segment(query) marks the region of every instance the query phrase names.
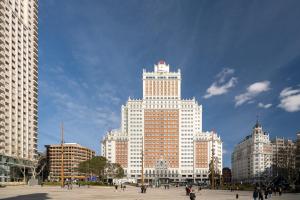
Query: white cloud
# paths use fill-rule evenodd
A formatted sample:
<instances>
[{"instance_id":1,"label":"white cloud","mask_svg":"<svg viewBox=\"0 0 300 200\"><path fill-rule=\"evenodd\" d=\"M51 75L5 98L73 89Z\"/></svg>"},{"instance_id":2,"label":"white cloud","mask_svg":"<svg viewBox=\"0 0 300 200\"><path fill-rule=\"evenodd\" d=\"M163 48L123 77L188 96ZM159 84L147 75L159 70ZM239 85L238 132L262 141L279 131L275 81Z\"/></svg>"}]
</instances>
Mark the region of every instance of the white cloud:
<instances>
[{"instance_id":1,"label":"white cloud","mask_svg":"<svg viewBox=\"0 0 300 200\"><path fill-rule=\"evenodd\" d=\"M239 95L235 96L235 106L239 106L247 102L249 102L253 100L253 98L254 98L261 93L264 92L268 91L270 88L270 81L260 81L262 82L258 82L254 83L247 87L247 91L246 92Z\"/></svg>"},{"instance_id":2,"label":"white cloud","mask_svg":"<svg viewBox=\"0 0 300 200\"><path fill-rule=\"evenodd\" d=\"M258 107L267 109L271 107L273 105L271 103L267 104L264 104L260 102L259 104L258 102Z\"/></svg>"},{"instance_id":3,"label":"white cloud","mask_svg":"<svg viewBox=\"0 0 300 200\"><path fill-rule=\"evenodd\" d=\"M233 74L234 73L234 69L226 68L224 68L221 72L216 75L216 78L219 80L214 81L210 87L206 90L206 95L205 93L204 98L210 98L210 97L224 94L228 92L230 88L234 87L235 86L237 82L237 78L236 77L232 77L226 82L227 77Z\"/></svg>"},{"instance_id":4,"label":"white cloud","mask_svg":"<svg viewBox=\"0 0 300 200\"><path fill-rule=\"evenodd\" d=\"M288 112L293 112L300 111L300 89L292 89L292 87L288 87L281 91L279 98L280 98L280 104L277 106L283 109Z\"/></svg>"},{"instance_id":5,"label":"white cloud","mask_svg":"<svg viewBox=\"0 0 300 200\"><path fill-rule=\"evenodd\" d=\"M219 83L221 83L225 82L226 78L227 77L232 74L234 73L234 69L229 68L225 68L219 73L218 73L216 77L219 78Z\"/></svg>"}]
</instances>

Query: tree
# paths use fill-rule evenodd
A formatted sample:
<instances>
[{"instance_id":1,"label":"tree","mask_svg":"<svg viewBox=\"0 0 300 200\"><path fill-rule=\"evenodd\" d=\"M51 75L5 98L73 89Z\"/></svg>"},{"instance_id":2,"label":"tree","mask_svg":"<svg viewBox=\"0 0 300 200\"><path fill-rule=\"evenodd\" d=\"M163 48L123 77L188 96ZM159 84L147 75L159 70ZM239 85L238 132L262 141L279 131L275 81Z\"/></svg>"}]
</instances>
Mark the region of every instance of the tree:
<instances>
[{"instance_id":1,"label":"tree","mask_svg":"<svg viewBox=\"0 0 300 200\"><path fill-rule=\"evenodd\" d=\"M100 156L96 156L91 159L80 163L78 169L79 172L88 174L93 174L98 176L100 180L104 180L103 179L105 176L105 168L107 165L107 159L104 157Z\"/></svg>"},{"instance_id":2,"label":"tree","mask_svg":"<svg viewBox=\"0 0 300 200\"><path fill-rule=\"evenodd\" d=\"M107 163L106 169L105 170L105 174L107 178L123 178L124 176L124 171L120 164L116 163Z\"/></svg>"},{"instance_id":3,"label":"tree","mask_svg":"<svg viewBox=\"0 0 300 200\"><path fill-rule=\"evenodd\" d=\"M24 184L26 181L26 175L27 173L25 172L29 171L26 169L31 165L30 161L28 161L22 158L18 155L15 159L16 164L15 165L20 171L22 173L23 179Z\"/></svg>"},{"instance_id":4,"label":"tree","mask_svg":"<svg viewBox=\"0 0 300 200\"><path fill-rule=\"evenodd\" d=\"M39 176L46 166L47 164L47 160L45 156L43 155L38 155L37 159L33 161L31 166L30 167L32 174L32 178L35 179L36 179L37 176Z\"/></svg>"}]
</instances>

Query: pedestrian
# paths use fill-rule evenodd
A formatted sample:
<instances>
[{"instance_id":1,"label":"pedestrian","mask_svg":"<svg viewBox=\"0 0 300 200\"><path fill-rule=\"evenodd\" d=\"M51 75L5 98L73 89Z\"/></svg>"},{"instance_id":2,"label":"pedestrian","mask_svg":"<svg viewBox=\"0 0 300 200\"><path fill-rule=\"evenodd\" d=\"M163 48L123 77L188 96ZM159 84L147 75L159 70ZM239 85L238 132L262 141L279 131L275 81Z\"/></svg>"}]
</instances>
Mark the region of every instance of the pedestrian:
<instances>
[{"instance_id":1,"label":"pedestrian","mask_svg":"<svg viewBox=\"0 0 300 200\"><path fill-rule=\"evenodd\" d=\"M266 188L265 187L264 192L265 199L268 199L268 189Z\"/></svg>"},{"instance_id":2,"label":"pedestrian","mask_svg":"<svg viewBox=\"0 0 300 200\"><path fill-rule=\"evenodd\" d=\"M257 200L259 196L259 192L258 192L257 188L255 188L253 194L253 200Z\"/></svg>"},{"instance_id":3,"label":"pedestrian","mask_svg":"<svg viewBox=\"0 0 300 200\"><path fill-rule=\"evenodd\" d=\"M237 192L236 194L236 199L240 198L239 197L239 194Z\"/></svg>"},{"instance_id":4,"label":"pedestrian","mask_svg":"<svg viewBox=\"0 0 300 200\"><path fill-rule=\"evenodd\" d=\"M186 192L186 196L189 196L189 188L187 184L185 188Z\"/></svg>"},{"instance_id":5,"label":"pedestrian","mask_svg":"<svg viewBox=\"0 0 300 200\"><path fill-rule=\"evenodd\" d=\"M192 190L191 191L189 194L190 200L195 200L196 198L195 192L196 191Z\"/></svg>"},{"instance_id":6,"label":"pedestrian","mask_svg":"<svg viewBox=\"0 0 300 200\"><path fill-rule=\"evenodd\" d=\"M146 189L145 185L142 185L141 188L141 193L146 193Z\"/></svg>"},{"instance_id":7,"label":"pedestrian","mask_svg":"<svg viewBox=\"0 0 300 200\"><path fill-rule=\"evenodd\" d=\"M268 193L268 198L271 199L272 195L272 190L269 186Z\"/></svg>"},{"instance_id":8,"label":"pedestrian","mask_svg":"<svg viewBox=\"0 0 300 200\"><path fill-rule=\"evenodd\" d=\"M198 191L201 191L201 186L199 185L198 187Z\"/></svg>"},{"instance_id":9,"label":"pedestrian","mask_svg":"<svg viewBox=\"0 0 300 200\"><path fill-rule=\"evenodd\" d=\"M116 184L115 184L115 191L116 193L118 189L118 185Z\"/></svg>"},{"instance_id":10,"label":"pedestrian","mask_svg":"<svg viewBox=\"0 0 300 200\"><path fill-rule=\"evenodd\" d=\"M259 200L264 200L262 191L263 190L259 189Z\"/></svg>"},{"instance_id":11,"label":"pedestrian","mask_svg":"<svg viewBox=\"0 0 300 200\"><path fill-rule=\"evenodd\" d=\"M282 189L283 188L279 187L279 196L283 195L282 194Z\"/></svg>"}]
</instances>

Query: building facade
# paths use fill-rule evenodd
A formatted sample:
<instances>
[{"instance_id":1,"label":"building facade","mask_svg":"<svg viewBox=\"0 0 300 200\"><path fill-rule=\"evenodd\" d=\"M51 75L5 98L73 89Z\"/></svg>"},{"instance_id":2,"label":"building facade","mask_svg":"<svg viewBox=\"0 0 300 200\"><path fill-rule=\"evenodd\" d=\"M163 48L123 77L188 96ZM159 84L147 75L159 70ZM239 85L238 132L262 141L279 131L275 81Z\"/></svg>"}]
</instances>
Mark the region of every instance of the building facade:
<instances>
[{"instance_id":1,"label":"building facade","mask_svg":"<svg viewBox=\"0 0 300 200\"><path fill-rule=\"evenodd\" d=\"M177 181L189 179L204 181L208 179L209 167L209 163L213 154L216 164L216 168L221 174L222 168L222 142L220 136L213 132L202 132L202 106L194 99L181 99L181 71L171 72L168 66L164 61L160 61L157 65L154 65L154 71L150 72L143 70L143 99L133 99L129 98L126 104L121 107L121 129L108 132L101 142L101 149L102 155L112 162L119 162L125 169L126 174L128 178L141 179L142 165L144 166L144 178L149 181L160 181L164 182L172 180Z\"/></svg>"},{"instance_id":2,"label":"building facade","mask_svg":"<svg viewBox=\"0 0 300 200\"><path fill-rule=\"evenodd\" d=\"M295 161L295 166L298 173L300 176L300 131L298 134L297 132L296 146ZM300 182L300 178L299 176L299 180Z\"/></svg>"},{"instance_id":3,"label":"building facade","mask_svg":"<svg viewBox=\"0 0 300 200\"><path fill-rule=\"evenodd\" d=\"M80 163L84 161L89 160L95 156L95 152L94 151L80 145L76 143L64 143L62 148L62 144L46 145L45 144L46 150L46 155L49 172L49 176L48 179L52 181L56 181L60 180L61 176L62 153L62 149L63 151L63 157L64 177L65 179L69 179L74 178L81 179L85 178L86 174L80 173L79 173L77 169L79 164Z\"/></svg>"},{"instance_id":4,"label":"building facade","mask_svg":"<svg viewBox=\"0 0 300 200\"><path fill-rule=\"evenodd\" d=\"M293 179L296 174L295 172L296 162L295 158L296 154L296 145L292 140L281 138L276 137L272 142L273 152L273 160L272 167L273 175L274 177L279 176L283 177L290 181L291 180Z\"/></svg>"},{"instance_id":5,"label":"building facade","mask_svg":"<svg viewBox=\"0 0 300 200\"><path fill-rule=\"evenodd\" d=\"M14 179L10 173L10 168L16 164L20 160L27 162L35 159L37 148L37 119L38 73L38 0L0 0L0 165L3 169L0 173L0 182L6 182Z\"/></svg>"},{"instance_id":6,"label":"building facade","mask_svg":"<svg viewBox=\"0 0 300 200\"><path fill-rule=\"evenodd\" d=\"M222 173L223 177L222 175L223 179L222 180L224 184L229 185L227 184L231 184L232 177L231 170L230 168L226 167L222 169Z\"/></svg>"},{"instance_id":7,"label":"building facade","mask_svg":"<svg viewBox=\"0 0 300 200\"><path fill-rule=\"evenodd\" d=\"M273 152L272 145L269 138L269 134L263 131L262 126L257 122L253 128L251 136L249 135L242 141L237 145L236 145L232 154L231 165L232 163L232 182L259 182L268 178L271 177L272 167L272 156Z\"/></svg>"}]
</instances>

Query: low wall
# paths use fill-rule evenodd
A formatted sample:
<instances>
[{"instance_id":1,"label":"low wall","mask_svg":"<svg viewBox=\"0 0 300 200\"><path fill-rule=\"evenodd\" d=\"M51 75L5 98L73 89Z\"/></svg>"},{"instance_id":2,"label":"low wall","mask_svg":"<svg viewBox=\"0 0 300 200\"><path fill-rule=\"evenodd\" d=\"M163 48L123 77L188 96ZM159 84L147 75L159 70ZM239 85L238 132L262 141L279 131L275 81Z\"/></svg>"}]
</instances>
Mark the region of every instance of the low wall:
<instances>
[{"instance_id":1,"label":"low wall","mask_svg":"<svg viewBox=\"0 0 300 200\"><path fill-rule=\"evenodd\" d=\"M1 185L10 186L15 186L22 185L26 185L26 183L22 182L2 182L0 183Z\"/></svg>"}]
</instances>

